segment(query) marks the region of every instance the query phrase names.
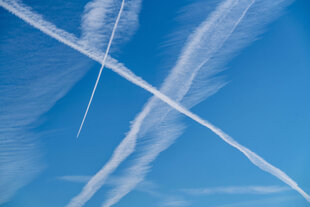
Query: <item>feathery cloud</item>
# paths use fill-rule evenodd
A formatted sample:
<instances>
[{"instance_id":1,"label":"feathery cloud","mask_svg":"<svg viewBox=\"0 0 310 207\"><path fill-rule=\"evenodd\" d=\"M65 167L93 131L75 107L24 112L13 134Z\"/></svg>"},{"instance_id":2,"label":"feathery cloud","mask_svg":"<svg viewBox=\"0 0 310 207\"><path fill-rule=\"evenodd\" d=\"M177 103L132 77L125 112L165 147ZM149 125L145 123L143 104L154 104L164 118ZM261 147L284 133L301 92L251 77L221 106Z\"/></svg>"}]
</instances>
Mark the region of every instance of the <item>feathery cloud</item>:
<instances>
[{"instance_id":1,"label":"feathery cloud","mask_svg":"<svg viewBox=\"0 0 310 207\"><path fill-rule=\"evenodd\" d=\"M41 144L40 139L43 134L36 129L41 122L41 116L53 107L54 104L68 92L71 88L90 68L89 59L63 45L54 45L54 39L47 39L31 27L10 27L2 33L13 34L15 35L1 35L1 45L0 66L1 70L0 75L1 80L0 87L1 98L0 103L0 193L0 204L6 202L21 188L26 185L38 175L45 167L42 157Z\"/></svg>"}]
</instances>

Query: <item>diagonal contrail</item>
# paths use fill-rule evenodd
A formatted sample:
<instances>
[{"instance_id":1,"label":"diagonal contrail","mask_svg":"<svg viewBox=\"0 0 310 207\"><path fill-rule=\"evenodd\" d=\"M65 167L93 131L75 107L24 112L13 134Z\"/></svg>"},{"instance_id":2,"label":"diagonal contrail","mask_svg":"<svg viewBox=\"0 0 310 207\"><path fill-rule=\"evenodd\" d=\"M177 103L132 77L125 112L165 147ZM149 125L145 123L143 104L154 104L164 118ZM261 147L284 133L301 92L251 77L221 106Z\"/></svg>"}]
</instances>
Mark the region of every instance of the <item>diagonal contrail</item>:
<instances>
[{"instance_id":1,"label":"diagonal contrail","mask_svg":"<svg viewBox=\"0 0 310 207\"><path fill-rule=\"evenodd\" d=\"M108 45L104 54L104 58L103 58L100 70L94 87L86 110L81 124L77 134L77 138L78 138L82 128L88 112L90 106L95 92L99 81L102 73L102 71L105 65L106 60L108 56L109 51L114 37L116 29L120 19L122 11L123 11L125 1L123 0L122 1L121 6L117 17L113 28L112 33L109 40Z\"/></svg>"},{"instance_id":2,"label":"diagonal contrail","mask_svg":"<svg viewBox=\"0 0 310 207\"><path fill-rule=\"evenodd\" d=\"M197 115L188 110L178 103L156 89L156 88L149 84L141 78L137 76L124 66L116 61L115 59L109 58L107 64L106 62L107 67L129 81L148 91L181 113L211 130L227 143L240 151L255 165L261 169L273 175L287 184L302 195L310 203L310 196L299 187L298 184L282 171L264 160L264 159L247 148L241 145L227 134L206 120L204 120ZM14 1L1 0L0 5L12 13L36 28L65 44L95 60L101 64L102 54L88 48L81 46L76 42L77 38L62 30L60 30L50 23L45 21L40 15L34 13L28 8Z\"/></svg>"},{"instance_id":3,"label":"diagonal contrail","mask_svg":"<svg viewBox=\"0 0 310 207\"><path fill-rule=\"evenodd\" d=\"M166 93L180 101L188 91L196 75L201 68L212 56L217 50L221 48L239 24L253 3L250 2L244 5L244 9L240 8L240 15L232 25L223 24L222 16L225 16L231 13L232 8L234 8L237 1L229 0L224 3L216 10L216 14L202 23L191 36L193 37L191 39L186 45L176 65L164 82L160 91L165 91ZM154 96L145 106L141 112L137 116L133 122L131 129L114 151L112 156L107 162L92 178L84 187L81 193L72 199L68 207L77 205L75 203L84 203L88 200L105 184L106 180L127 157L134 152L138 136L145 122L149 119L157 119L152 112L153 110L160 114L158 105L162 104L155 101ZM106 204L111 205L127 194L130 190L129 188L134 188L134 184L141 180L130 177L128 182L128 189L118 187L113 192L114 196L112 195L107 199ZM148 150L143 157L148 157L144 163L150 163L163 148L153 151L158 147L152 147L152 150ZM203 60L195 58L195 63L188 63L189 59L194 56L198 56L193 54L196 53L199 47L206 47L207 54L201 53L201 55L204 56ZM220 27L220 29L225 28L224 36L222 38L218 33L214 34L212 27ZM135 177L144 178L139 171L143 171L144 167L136 168L135 172L140 175ZM203 39L210 44L220 46L211 47L207 47L201 41ZM176 88L174 84L183 82L181 86ZM168 111L166 112L159 116L167 116ZM122 180L121 186L122 184L127 180ZM181 74L186 74L184 78ZM231 17L227 17L231 21ZM153 156L153 159L148 158Z\"/></svg>"},{"instance_id":4,"label":"diagonal contrail","mask_svg":"<svg viewBox=\"0 0 310 207\"><path fill-rule=\"evenodd\" d=\"M193 82L199 72L209 73L213 74L216 70L213 62L213 67L204 67L221 49L239 25L254 2L249 0L240 1L232 0L226 0L218 6L212 14L199 25L189 37L182 51L176 64L173 68L161 87L160 91L165 93L179 102L184 101L184 97L193 85ZM160 108L164 108L161 102L153 103L156 99L152 98L141 112L138 117L147 114L143 119L135 119L131 129L124 140L131 139L134 143L139 138L146 136L147 131L152 131L152 133L158 134L167 132L169 135L165 134L165 140L158 138L158 141L148 146L150 149L145 151L125 172L126 178L121 181L119 185L112 189L103 205L105 207L113 205L130 192L144 178L151 163L160 153L171 145L173 140L177 138L181 131L177 124L170 126L165 120L173 117L171 123L178 118L175 113L170 113L166 108L161 112ZM118 150L124 143L122 142L114 152L113 156L99 172L93 177L102 184L111 171L108 166L115 165L119 166L124 159L129 156L128 151ZM155 110L161 118L160 122L167 127L166 130L159 126L147 127L153 123L159 122L154 114ZM210 91L215 91L220 84L216 83L211 85L207 88L203 87L199 90ZM134 144L127 144L126 147L127 149ZM151 105L153 113L148 109ZM183 85L175 87L178 83ZM174 127L174 132L170 131ZM120 155L116 156L117 152Z\"/></svg>"}]
</instances>

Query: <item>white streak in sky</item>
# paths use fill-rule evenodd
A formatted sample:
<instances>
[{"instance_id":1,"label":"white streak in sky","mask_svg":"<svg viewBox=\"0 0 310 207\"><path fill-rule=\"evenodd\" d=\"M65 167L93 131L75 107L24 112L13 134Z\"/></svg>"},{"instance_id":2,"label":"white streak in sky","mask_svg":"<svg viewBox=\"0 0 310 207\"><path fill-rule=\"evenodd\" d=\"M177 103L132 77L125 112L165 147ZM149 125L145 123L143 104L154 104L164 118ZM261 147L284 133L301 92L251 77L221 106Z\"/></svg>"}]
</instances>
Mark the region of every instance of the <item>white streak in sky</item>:
<instances>
[{"instance_id":1,"label":"white streak in sky","mask_svg":"<svg viewBox=\"0 0 310 207\"><path fill-rule=\"evenodd\" d=\"M201 195L220 194L270 194L286 192L291 190L290 188L281 186L230 186L223 187L203 188L183 189L181 190L184 192L191 195Z\"/></svg>"},{"instance_id":2,"label":"white streak in sky","mask_svg":"<svg viewBox=\"0 0 310 207\"><path fill-rule=\"evenodd\" d=\"M80 183L86 183L90 180L92 176L78 175L66 175L68 176L63 176L57 177L58 180L67 181L67 182Z\"/></svg>"},{"instance_id":3,"label":"white streak in sky","mask_svg":"<svg viewBox=\"0 0 310 207\"><path fill-rule=\"evenodd\" d=\"M113 28L112 33L110 37L108 45L105 52L104 57L101 64L101 69L100 67L99 73L97 77L95 85L92 92L91 97L89 101L88 105L83 118L82 122L78 131L77 138L78 138L84 123L86 117L90 106L95 92L99 81L102 73L102 71L105 66L105 65L108 55L110 49L117 27L118 24L123 10L125 1L123 0L121 4L121 6Z\"/></svg>"},{"instance_id":4,"label":"white streak in sky","mask_svg":"<svg viewBox=\"0 0 310 207\"><path fill-rule=\"evenodd\" d=\"M164 202L162 202L161 206L179 207L187 206L191 206L191 203L189 201L182 199L184 198L173 196L169 196L171 197L165 198Z\"/></svg>"},{"instance_id":5,"label":"white streak in sky","mask_svg":"<svg viewBox=\"0 0 310 207\"><path fill-rule=\"evenodd\" d=\"M253 152L240 144L227 134L209 122L200 118L200 117L188 110L155 88L139 77L134 74L124 66L113 59L109 58L106 66L124 78L146 90L153 94L167 104L188 117L206 127L216 134L227 143L237 149L245 155L254 165L278 178L301 194L310 203L310 196L303 191L293 180L282 171L275 167ZM75 38L71 39L71 34L68 38L68 33L64 33L49 23L43 20L41 16L35 14L29 9L15 2L9 2L4 0L0 0L0 5L33 26L39 29L45 33L84 54L100 63L102 59L102 54L100 55L96 52L85 48L79 45L75 42ZM81 206L90 198L103 183L105 179L95 179L102 176L100 170L89 182L80 195L73 199L77 205L75 206ZM134 150L133 148L135 144L133 140L126 140L124 139L121 144L124 142L129 142L128 148L124 147L124 153L121 153L121 158L126 157L127 154ZM151 105L148 109L148 107L137 117L139 122L144 117L144 114L150 110ZM119 164L112 164L108 168L109 173L113 171ZM131 136L135 136L135 131L140 129L132 129L133 132ZM120 150L119 146L114 153L113 156ZM100 186L96 189L93 187ZM66 36L62 36L63 33Z\"/></svg>"},{"instance_id":6,"label":"white streak in sky","mask_svg":"<svg viewBox=\"0 0 310 207\"><path fill-rule=\"evenodd\" d=\"M157 186L154 182L146 180L144 180L138 184L135 189L136 190L141 192L148 193L149 195L161 198L165 197L164 195L158 192L158 190L156 190ZM65 176L60 176L56 178L57 180L69 182L74 183L79 183L84 184L88 182L92 177L93 176L81 175L69 175ZM112 186L114 187L118 185L121 183L123 178L121 177L110 176L106 183L106 185Z\"/></svg>"},{"instance_id":7,"label":"white streak in sky","mask_svg":"<svg viewBox=\"0 0 310 207\"><path fill-rule=\"evenodd\" d=\"M246 201L239 202L220 205L214 206L217 207L250 207L248 206L254 207L269 206L267 207L280 206L284 206L290 203L294 203L296 204L296 196L276 196L278 197L273 197L265 199L261 199Z\"/></svg>"}]
</instances>

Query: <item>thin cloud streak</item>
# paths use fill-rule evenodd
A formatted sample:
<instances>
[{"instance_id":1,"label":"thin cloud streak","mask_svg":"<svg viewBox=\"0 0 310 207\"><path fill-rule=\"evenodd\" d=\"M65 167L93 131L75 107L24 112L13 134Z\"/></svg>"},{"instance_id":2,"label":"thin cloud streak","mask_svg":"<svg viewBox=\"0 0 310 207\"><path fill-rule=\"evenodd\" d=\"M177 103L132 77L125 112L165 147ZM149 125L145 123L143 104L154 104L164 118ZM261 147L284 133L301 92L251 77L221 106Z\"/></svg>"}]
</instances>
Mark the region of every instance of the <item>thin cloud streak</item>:
<instances>
[{"instance_id":1,"label":"thin cloud streak","mask_svg":"<svg viewBox=\"0 0 310 207\"><path fill-rule=\"evenodd\" d=\"M63 176L57 177L58 180L67 181L65 182L81 183L86 183L90 180L92 176L78 175L65 175L67 176Z\"/></svg>"},{"instance_id":2,"label":"thin cloud streak","mask_svg":"<svg viewBox=\"0 0 310 207\"><path fill-rule=\"evenodd\" d=\"M286 192L291 190L290 188L281 186L231 186L221 187L206 188L202 188L182 189L181 191L187 194L192 195L201 195L222 194L272 194Z\"/></svg>"},{"instance_id":3,"label":"thin cloud streak","mask_svg":"<svg viewBox=\"0 0 310 207\"><path fill-rule=\"evenodd\" d=\"M179 207L184 206L190 206L191 204L192 203L180 197L171 196L171 197L166 198L165 197L164 202L161 203L161 206Z\"/></svg>"},{"instance_id":4,"label":"thin cloud streak","mask_svg":"<svg viewBox=\"0 0 310 207\"><path fill-rule=\"evenodd\" d=\"M208 128L213 132L219 136L224 141L240 151L255 165L261 169L273 175L281 180L290 186L298 192L310 203L310 196L307 194L299 187L295 181L294 181L282 171L275 167L253 152L240 144L227 134L209 122L200 118L200 117L193 113L188 110L159 91L142 79L134 74L129 70L121 64L114 59L110 58L107 64L109 68L131 82L143 88L153 94L160 99L181 113L185 115L195 121ZM98 58L101 56L93 52L91 52L66 38L60 36L60 34L56 34L49 29L56 29L53 27L51 28L47 28L40 23L46 23L39 15L35 16L29 9L26 9L16 3L10 4L1 0L0 5L14 14L42 31L47 34L88 56L100 63L101 58ZM34 21L37 16L39 21ZM113 170L110 166L109 170Z\"/></svg>"},{"instance_id":5,"label":"thin cloud streak","mask_svg":"<svg viewBox=\"0 0 310 207\"><path fill-rule=\"evenodd\" d=\"M138 191L144 192L154 196L161 197L159 196L163 196L159 194L161 193L156 192L155 189L157 186L154 182L146 180L143 181L138 184L135 189ZM57 180L64 181L72 183L82 183L84 184L88 182L92 177L93 176L83 175L64 175L66 176L62 176L56 177ZM123 177L110 176L107 181L106 184L110 186L115 186L122 182Z\"/></svg>"},{"instance_id":6,"label":"thin cloud streak","mask_svg":"<svg viewBox=\"0 0 310 207\"><path fill-rule=\"evenodd\" d=\"M104 54L104 57L101 64L101 69L100 67L99 73L96 80L95 85L92 92L91 97L90 99L86 110L81 124L77 134L77 138L78 138L82 128L88 112L90 106L95 92L99 81L102 73L102 71L105 66L106 61L108 56L109 51L114 37L117 27L118 24L123 10L125 1L123 0L121 4L121 6L113 28L112 33L110 37L108 45Z\"/></svg>"},{"instance_id":7,"label":"thin cloud streak","mask_svg":"<svg viewBox=\"0 0 310 207\"><path fill-rule=\"evenodd\" d=\"M282 197L284 196L280 196L276 197L273 197L271 198L254 200L246 201L239 202L214 206L217 207L246 207L250 206L252 207L257 206L261 207L262 206L273 206L281 204L279 203L287 204L289 201L296 200L296 196L288 196Z\"/></svg>"}]
</instances>

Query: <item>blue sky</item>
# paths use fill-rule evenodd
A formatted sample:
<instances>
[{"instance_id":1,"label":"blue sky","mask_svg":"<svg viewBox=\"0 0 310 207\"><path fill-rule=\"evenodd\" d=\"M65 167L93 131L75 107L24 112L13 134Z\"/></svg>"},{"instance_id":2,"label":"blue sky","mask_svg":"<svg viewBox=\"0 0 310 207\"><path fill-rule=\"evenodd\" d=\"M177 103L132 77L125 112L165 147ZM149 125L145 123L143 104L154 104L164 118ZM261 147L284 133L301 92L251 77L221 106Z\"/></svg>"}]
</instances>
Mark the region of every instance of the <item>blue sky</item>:
<instances>
[{"instance_id":1,"label":"blue sky","mask_svg":"<svg viewBox=\"0 0 310 207\"><path fill-rule=\"evenodd\" d=\"M79 194L87 181L107 163L115 149L129 132L131 123L153 95L109 70L105 68L80 137L76 140L76 134L83 116L100 67L96 62L34 28L16 16L1 8L0 54L1 78L1 116L2 128L0 152L4 157L0 167L5 178L0 185L0 195L7 196L11 192L7 200L0 205L6 207L27 206L66 206L70 200ZM208 120L238 141L290 176L306 193L310 193L309 163L310 85L310 32L309 1L297 0L283 10L283 14L274 21L267 20L257 37L256 24L244 27L248 33L238 39L239 33L224 45L227 54L213 62L221 71L213 76L221 78L209 83L200 73L194 86L205 93L210 85L227 83L214 94L205 94L200 102L190 110ZM144 155L162 141L172 137L165 150L151 162L144 175L138 173L139 178L145 177L139 184L113 206L201 206L205 207L234 206L270 206L274 207L309 206L308 202L299 194L277 178L253 165L242 153L224 142L208 129L172 109L162 121L161 114L171 108L157 99L158 105L146 121L134 151L109 177L102 187L83 206L100 206L112 197L114 192L120 192L118 187L133 180L131 168ZM143 1L138 16L139 22L129 28L121 28L109 54L156 88L160 88L178 59L188 37L223 1L197 1L198 6L193 6L191 1L159 1ZM28 7L59 28L73 34L79 38L82 34L81 18L87 1L22 1ZM182 88L183 82L178 81L166 92L174 98L174 89ZM119 4L118 0L112 9L112 19L116 16ZM102 36L103 46L99 50L104 51L108 37ZM180 102L186 106L193 93ZM245 16L244 24L254 21L250 16ZM204 57L204 50L194 57ZM109 30L103 29L103 34L109 34ZM249 42L245 45L242 41L248 38ZM273 13L261 13L266 17ZM255 13L255 7L249 11ZM11 146L7 140L13 140ZM111 28L112 20L107 27ZM257 41L249 41L254 37Z\"/></svg>"}]
</instances>

